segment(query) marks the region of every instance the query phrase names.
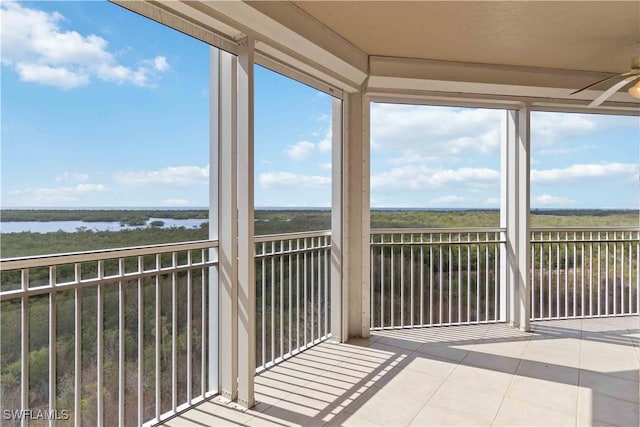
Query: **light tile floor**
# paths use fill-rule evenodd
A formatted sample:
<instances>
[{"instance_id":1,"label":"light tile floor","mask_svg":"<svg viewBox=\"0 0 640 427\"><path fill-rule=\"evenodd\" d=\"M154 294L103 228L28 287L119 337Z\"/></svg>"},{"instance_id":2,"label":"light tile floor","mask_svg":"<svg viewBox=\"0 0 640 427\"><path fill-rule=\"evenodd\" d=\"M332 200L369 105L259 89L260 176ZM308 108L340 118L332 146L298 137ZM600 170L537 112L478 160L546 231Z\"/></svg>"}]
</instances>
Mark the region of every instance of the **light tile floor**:
<instances>
[{"instance_id":1,"label":"light tile floor","mask_svg":"<svg viewBox=\"0 0 640 427\"><path fill-rule=\"evenodd\" d=\"M524 333L502 324L378 331L369 339L354 340L346 344L323 343L263 373L256 377L256 398L259 403L252 409L242 412L215 399L205 402L166 422L166 426L214 426L218 425L279 426L299 425L308 426L338 425L353 426L531 425L550 426L614 425L639 426L640 317L626 317L548 321L533 323L532 333Z\"/></svg>"}]
</instances>

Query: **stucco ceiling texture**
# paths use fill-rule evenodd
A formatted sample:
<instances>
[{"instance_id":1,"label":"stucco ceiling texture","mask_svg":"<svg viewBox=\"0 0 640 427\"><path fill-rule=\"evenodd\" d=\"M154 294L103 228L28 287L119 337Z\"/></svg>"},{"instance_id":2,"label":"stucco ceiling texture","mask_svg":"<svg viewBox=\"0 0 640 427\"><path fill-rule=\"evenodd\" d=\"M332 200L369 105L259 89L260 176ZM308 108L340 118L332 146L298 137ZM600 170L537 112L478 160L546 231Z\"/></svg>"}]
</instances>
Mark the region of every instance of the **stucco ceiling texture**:
<instances>
[{"instance_id":1,"label":"stucco ceiling texture","mask_svg":"<svg viewBox=\"0 0 640 427\"><path fill-rule=\"evenodd\" d=\"M618 73L628 70L633 56L640 54L640 1L570 1L558 2L492 1L463 2L454 1L295 1L294 4L354 45L370 55L415 58L473 63L510 65Z\"/></svg>"}]
</instances>

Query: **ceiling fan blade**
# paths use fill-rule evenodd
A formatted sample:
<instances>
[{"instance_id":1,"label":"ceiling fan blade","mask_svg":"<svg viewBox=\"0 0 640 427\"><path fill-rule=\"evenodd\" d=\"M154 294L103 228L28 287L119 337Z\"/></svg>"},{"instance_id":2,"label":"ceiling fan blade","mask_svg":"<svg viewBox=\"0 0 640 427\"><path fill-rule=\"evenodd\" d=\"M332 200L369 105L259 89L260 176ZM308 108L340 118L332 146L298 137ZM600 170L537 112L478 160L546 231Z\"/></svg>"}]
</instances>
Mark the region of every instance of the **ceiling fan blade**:
<instances>
[{"instance_id":1,"label":"ceiling fan blade","mask_svg":"<svg viewBox=\"0 0 640 427\"><path fill-rule=\"evenodd\" d=\"M591 103L590 102L589 107L594 107L598 106L612 95L622 87L631 82L639 78L640 78L640 75L634 75L627 78L615 84L608 89L599 96Z\"/></svg>"},{"instance_id":2,"label":"ceiling fan blade","mask_svg":"<svg viewBox=\"0 0 640 427\"><path fill-rule=\"evenodd\" d=\"M621 77L625 77L629 75L633 75L637 73L634 71L630 71L630 72L619 74L609 77L603 79L595 82L589 85L575 91L569 95L573 95L581 92L597 85L607 81L610 80Z\"/></svg>"}]
</instances>

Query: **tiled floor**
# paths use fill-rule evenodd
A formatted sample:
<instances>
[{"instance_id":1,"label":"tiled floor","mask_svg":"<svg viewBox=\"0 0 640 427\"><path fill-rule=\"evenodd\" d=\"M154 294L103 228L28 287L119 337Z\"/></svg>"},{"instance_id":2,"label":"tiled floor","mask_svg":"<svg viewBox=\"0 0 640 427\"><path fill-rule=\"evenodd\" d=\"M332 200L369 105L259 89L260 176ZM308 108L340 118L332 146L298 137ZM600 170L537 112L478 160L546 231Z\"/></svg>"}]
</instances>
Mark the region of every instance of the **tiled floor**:
<instances>
[{"instance_id":1,"label":"tiled floor","mask_svg":"<svg viewBox=\"0 0 640 427\"><path fill-rule=\"evenodd\" d=\"M167 422L166 426L263 425L296 425L311 426L334 425L392 426L411 425L524 425L557 426L606 425L639 426L640 317L627 317L539 322L534 324L532 333L523 333L502 324L465 326L376 332L369 340L355 340L347 344L323 343L256 377L257 406L245 413L214 400L206 402Z\"/></svg>"}]
</instances>

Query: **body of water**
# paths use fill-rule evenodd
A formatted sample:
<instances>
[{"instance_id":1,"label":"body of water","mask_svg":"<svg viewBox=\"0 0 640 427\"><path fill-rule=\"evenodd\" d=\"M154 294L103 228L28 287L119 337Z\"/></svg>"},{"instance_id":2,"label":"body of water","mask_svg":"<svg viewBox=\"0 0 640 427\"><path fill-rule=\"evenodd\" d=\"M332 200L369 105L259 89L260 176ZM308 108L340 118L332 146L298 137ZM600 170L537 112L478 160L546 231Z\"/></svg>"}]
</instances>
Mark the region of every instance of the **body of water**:
<instances>
[{"instance_id":1,"label":"body of water","mask_svg":"<svg viewBox=\"0 0 640 427\"><path fill-rule=\"evenodd\" d=\"M144 226L121 226L118 221L100 222L68 221L46 221L48 222L32 221L0 222L0 233L16 233L23 232L46 233L59 231L70 232L75 232L86 229L96 231L117 231L131 229L144 228L148 227L151 222L156 220L165 222L162 228L180 227L191 228L198 228L204 223L209 221L206 219L183 219L161 218L150 218Z\"/></svg>"}]
</instances>

